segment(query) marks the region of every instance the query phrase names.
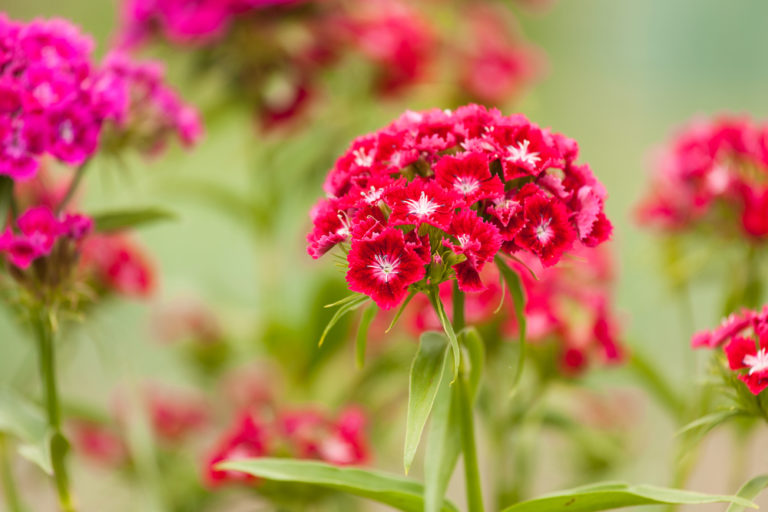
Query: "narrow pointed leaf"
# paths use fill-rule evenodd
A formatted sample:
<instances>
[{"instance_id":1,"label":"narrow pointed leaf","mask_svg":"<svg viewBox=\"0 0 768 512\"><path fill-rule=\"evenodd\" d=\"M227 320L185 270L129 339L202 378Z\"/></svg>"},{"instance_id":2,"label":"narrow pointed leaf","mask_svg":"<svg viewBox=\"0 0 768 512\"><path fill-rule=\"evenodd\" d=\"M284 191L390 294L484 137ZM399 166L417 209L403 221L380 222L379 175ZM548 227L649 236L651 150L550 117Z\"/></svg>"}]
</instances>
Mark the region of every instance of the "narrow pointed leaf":
<instances>
[{"instance_id":1,"label":"narrow pointed leaf","mask_svg":"<svg viewBox=\"0 0 768 512\"><path fill-rule=\"evenodd\" d=\"M522 377L525 357L526 337L525 295L521 279L517 273L509 267L505 262L498 254L495 258L496 263L502 277L506 283L514 302L514 308L519 330L519 351L516 371L512 386L512 394L515 393Z\"/></svg>"},{"instance_id":2,"label":"narrow pointed leaf","mask_svg":"<svg viewBox=\"0 0 768 512\"><path fill-rule=\"evenodd\" d=\"M452 324L446 313L439 295L439 290L437 287L433 287L429 293L430 300L435 311L440 321L444 331L448 337L454 358L453 377L453 381L457 378L459 373L460 357L460 349L457 337Z\"/></svg>"},{"instance_id":3,"label":"narrow pointed leaf","mask_svg":"<svg viewBox=\"0 0 768 512\"><path fill-rule=\"evenodd\" d=\"M405 300L397 311L390 324L385 332L387 333L394 327L401 316L406 307L413 298L417 293L416 291L411 291Z\"/></svg>"},{"instance_id":4,"label":"narrow pointed leaf","mask_svg":"<svg viewBox=\"0 0 768 512\"><path fill-rule=\"evenodd\" d=\"M565 510L572 512L589 512L644 505L697 504L720 503L733 503L756 509L756 506L748 500L737 496L716 495L644 485L633 485L617 482L606 482L577 488L550 494L534 499L521 502L506 508L501 512L558 512Z\"/></svg>"},{"instance_id":5,"label":"narrow pointed leaf","mask_svg":"<svg viewBox=\"0 0 768 512\"><path fill-rule=\"evenodd\" d=\"M406 512L420 512L424 509L423 492L423 485L415 481L381 472L336 466L315 461L266 458L258 458L246 460L228 461L218 464L217 468L229 471L240 471L256 477L275 481L307 484L344 492L385 504ZM457 508L451 503L445 500L440 511L447 512L458 512Z\"/></svg>"},{"instance_id":6,"label":"narrow pointed leaf","mask_svg":"<svg viewBox=\"0 0 768 512\"><path fill-rule=\"evenodd\" d=\"M20 441L19 452L22 456L35 463L48 474L52 474L52 467L50 455L50 441L51 437L43 411L34 404L25 400L10 389L0 389L0 431L14 437Z\"/></svg>"},{"instance_id":7,"label":"narrow pointed leaf","mask_svg":"<svg viewBox=\"0 0 768 512\"><path fill-rule=\"evenodd\" d=\"M458 460L461 450L460 423L455 399L456 395L450 385L451 381L450 372L444 372L435 402L427 438L424 463L425 487L425 512L438 512Z\"/></svg>"},{"instance_id":8,"label":"narrow pointed leaf","mask_svg":"<svg viewBox=\"0 0 768 512\"><path fill-rule=\"evenodd\" d=\"M378 309L376 305L372 303L363 312L358 329L356 339L356 364L358 368L364 367L368 332L371 323L375 317L378 311Z\"/></svg>"},{"instance_id":9,"label":"narrow pointed leaf","mask_svg":"<svg viewBox=\"0 0 768 512\"><path fill-rule=\"evenodd\" d=\"M406 426L404 454L404 467L407 474L415 456L424 428L435 401L448 359L447 355L449 344L445 336L437 332L427 332L421 335L419 348L413 360L410 371L408 404Z\"/></svg>"},{"instance_id":10,"label":"narrow pointed leaf","mask_svg":"<svg viewBox=\"0 0 768 512\"><path fill-rule=\"evenodd\" d=\"M700 435L703 435L720 425L729 420L736 417L747 415L745 411L736 409L732 410L729 410L717 412L704 416L694 421L689 423L676 433L679 435L694 431L698 431Z\"/></svg>"},{"instance_id":11,"label":"narrow pointed leaf","mask_svg":"<svg viewBox=\"0 0 768 512\"><path fill-rule=\"evenodd\" d=\"M474 401L479 385L482 376L485 363L485 347L479 333L475 327L467 327L461 331L460 336L462 343L467 350L470 366L469 377L468 381L470 394L471 399Z\"/></svg>"},{"instance_id":12,"label":"narrow pointed leaf","mask_svg":"<svg viewBox=\"0 0 768 512\"><path fill-rule=\"evenodd\" d=\"M171 212L163 209L150 207L150 208L116 210L92 214L95 230L102 233L107 233L136 228L145 225L162 221L174 219L175 215Z\"/></svg>"},{"instance_id":13,"label":"narrow pointed leaf","mask_svg":"<svg viewBox=\"0 0 768 512\"><path fill-rule=\"evenodd\" d=\"M747 500L754 500L768 485L768 475L761 475L751 479L740 488L736 495ZM748 508L741 504L732 503L728 508L726 512L743 512Z\"/></svg>"},{"instance_id":14,"label":"narrow pointed leaf","mask_svg":"<svg viewBox=\"0 0 768 512\"><path fill-rule=\"evenodd\" d=\"M330 331L342 317L348 313L357 309L370 300L367 296L361 295L355 299L341 305L334 314L326 326L318 343L320 347Z\"/></svg>"}]
</instances>

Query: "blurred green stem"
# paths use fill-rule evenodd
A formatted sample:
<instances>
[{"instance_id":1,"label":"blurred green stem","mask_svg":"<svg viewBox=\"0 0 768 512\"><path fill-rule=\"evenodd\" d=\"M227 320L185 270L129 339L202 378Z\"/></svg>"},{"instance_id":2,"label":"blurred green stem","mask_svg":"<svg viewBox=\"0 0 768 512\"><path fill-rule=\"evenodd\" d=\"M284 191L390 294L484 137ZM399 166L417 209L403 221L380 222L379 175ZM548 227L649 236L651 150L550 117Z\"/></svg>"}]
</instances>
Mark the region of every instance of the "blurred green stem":
<instances>
[{"instance_id":1,"label":"blurred green stem","mask_svg":"<svg viewBox=\"0 0 768 512\"><path fill-rule=\"evenodd\" d=\"M13 475L11 463L11 454L9 449L8 438L4 435L0 433L0 470L2 481L4 500L9 512L24 512Z\"/></svg>"},{"instance_id":2,"label":"blurred green stem","mask_svg":"<svg viewBox=\"0 0 768 512\"><path fill-rule=\"evenodd\" d=\"M484 512L483 504L481 482L477 457L473 411L474 400L470 395L465 374L466 366L462 355L459 372L459 376L454 385L454 390L460 409L461 438L466 485L468 512ZM464 305L464 293L458 289L458 285L454 281L453 298L453 324L455 332L460 332L464 327L465 322Z\"/></svg>"},{"instance_id":3,"label":"blurred green stem","mask_svg":"<svg viewBox=\"0 0 768 512\"><path fill-rule=\"evenodd\" d=\"M41 307L33 321L37 340L40 374L43 386L45 410L47 415L50 438L50 453L56 487L59 501L59 505L62 512L75 512L75 508L69 486L69 480L66 467L66 457L69 447L67 442L61 431L61 417L59 399L57 390L55 360L54 323L50 312Z\"/></svg>"},{"instance_id":4,"label":"blurred green stem","mask_svg":"<svg viewBox=\"0 0 768 512\"><path fill-rule=\"evenodd\" d=\"M56 208L56 213L60 213L65 209L67 205L73 198L92 159L88 159L81 165L77 169L73 178L70 183L68 188L64 196Z\"/></svg>"}]
</instances>

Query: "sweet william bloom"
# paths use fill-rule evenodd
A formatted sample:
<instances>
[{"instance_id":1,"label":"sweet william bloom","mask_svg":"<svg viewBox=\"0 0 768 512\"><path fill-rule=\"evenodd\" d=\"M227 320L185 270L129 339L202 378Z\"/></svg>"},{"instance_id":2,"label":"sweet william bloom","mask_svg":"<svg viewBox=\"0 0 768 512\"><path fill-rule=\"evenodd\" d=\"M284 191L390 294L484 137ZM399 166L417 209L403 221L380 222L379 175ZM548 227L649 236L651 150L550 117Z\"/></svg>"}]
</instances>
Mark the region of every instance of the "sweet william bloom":
<instances>
[{"instance_id":1,"label":"sweet william bloom","mask_svg":"<svg viewBox=\"0 0 768 512\"><path fill-rule=\"evenodd\" d=\"M217 463L227 460L237 460L253 458L264 456L269 452L269 436L267 428L259 422L249 413L243 413L233 427L220 441L209 457L206 466L206 482L210 487L214 487L233 482L252 483L257 480L253 477L241 472L221 470L216 468Z\"/></svg>"},{"instance_id":2,"label":"sweet william bloom","mask_svg":"<svg viewBox=\"0 0 768 512\"><path fill-rule=\"evenodd\" d=\"M765 321L765 314L761 315L746 309L738 313L734 313L723 319L720 326L712 330L705 330L697 332L692 338L691 342L692 348L716 348L722 345L735 336L741 333L759 322L761 318Z\"/></svg>"},{"instance_id":3,"label":"sweet william bloom","mask_svg":"<svg viewBox=\"0 0 768 512\"><path fill-rule=\"evenodd\" d=\"M351 290L368 295L383 309L391 309L400 303L407 293L408 286L422 279L425 274L424 262L412 248L407 247L402 232L393 228L388 228L375 238L368 240L356 240L352 243L348 257L350 265L346 278Z\"/></svg>"},{"instance_id":4,"label":"sweet william bloom","mask_svg":"<svg viewBox=\"0 0 768 512\"><path fill-rule=\"evenodd\" d=\"M83 244L80 266L82 271L95 279L98 285L116 293L130 296L145 297L151 294L155 287L155 274L152 266L148 258L139 247L124 235L94 235L86 239Z\"/></svg>"},{"instance_id":5,"label":"sweet william bloom","mask_svg":"<svg viewBox=\"0 0 768 512\"><path fill-rule=\"evenodd\" d=\"M128 462L128 451L122 438L115 432L103 425L87 421L76 421L71 428L73 434L70 438L74 447L75 451L94 461L109 467L118 467Z\"/></svg>"},{"instance_id":6,"label":"sweet william bloom","mask_svg":"<svg viewBox=\"0 0 768 512\"><path fill-rule=\"evenodd\" d=\"M184 439L205 425L208 419L208 407L204 400L194 396L188 396L154 387L147 394L147 406L154 431L159 438L167 442L178 442Z\"/></svg>"},{"instance_id":7,"label":"sweet william bloom","mask_svg":"<svg viewBox=\"0 0 768 512\"><path fill-rule=\"evenodd\" d=\"M740 336L735 337L726 345L724 349L727 356L730 369L736 371L747 370L739 373L739 377L753 394L758 395L768 386L768 329L759 334L757 344L754 339Z\"/></svg>"},{"instance_id":8,"label":"sweet william bloom","mask_svg":"<svg viewBox=\"0 0 768 512\"><path fill-rule=\"evenodd\" d=\"M49 255L60 237L69 235L68 231L74 231L72 234L82 238L81 227L72 230L66 229L64 224L46 207L35 207L29 209L18 218L16 222L19 233L14 233L9 226L0 238L0 252L5 253L12 264L22 269L28 268L34 260ZM83 217L79 217L86 226L82 227L87 231L90 227L88 220ZM69 220L68 224L80 223L80 221Z\"/></svg>"},{"instance_id":9,"label":"sweet william bloom","mask_svg":"<svg viewBox=\"0 0 768 512\"><path fill-rule=\"evenodd\" d=\"M406 296L408 286L415 283L418 290L456 278L463 290L482 290L481 268L500 251L518 256L531 255L546 266L554 266L568 250L597 246L609 238L612 226L604 214L605 191L588 166L575 164L578 151L575 141L536 126L521 115L503 116L499 111L469 104L454 111L432 110L406 113L382 130L357 138L328 174L324 187L327 196L311 212L314 228L308 237L308 252L315 258L337 246L342 246L350 269L348 280L351 289L367 294L386 308L394 307ZM397 284L397 293L392 293L388 275L393 275L393 263L374 264L374 253L361 258L361 249L373 247L384 233L404 240L405 256L412 248L423 262L421 271L410 273L407 282ZM383 269L388 288L381 290L381 281L373 280L373 268Z\"/></svg>"}]
</instances>

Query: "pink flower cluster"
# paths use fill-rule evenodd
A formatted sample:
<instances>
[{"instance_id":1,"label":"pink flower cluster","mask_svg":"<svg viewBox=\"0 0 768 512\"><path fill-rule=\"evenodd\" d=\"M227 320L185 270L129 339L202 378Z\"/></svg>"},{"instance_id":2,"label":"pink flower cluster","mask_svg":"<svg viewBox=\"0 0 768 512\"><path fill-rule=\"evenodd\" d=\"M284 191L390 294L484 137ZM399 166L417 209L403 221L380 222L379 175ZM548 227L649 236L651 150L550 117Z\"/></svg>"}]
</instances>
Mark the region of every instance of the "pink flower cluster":
<instances>
[{"instance_id":1,"label":"pink flower cluster","mask_svg":"<svg viewBox=\"0 0 768 512\"><path fill-rule=\"evenodd\" d=\"M742 233L758 239L768 237L768 125L756 123L744 118L724 117L717 119L696 121L683 130L661 155L652 182L652 191L640 206L639 215L641 222L656 226L669 232L693 229L713 229L726 236ZM734 218L741 220L734 226Z\"/></svg>"},{"instance_id":2,"label":"pink flower cluster","mask_svg":"<svg viewBox=\"0 0 768 512\"><path fill-rule=\"evenodd\" d=\"M525 293L526 341L538 344L553 341L559 345L560 367L564 373L570 375L586 370L591 360L596 359L609 365L623 362L625 350L620 341L619 322L612 306L612 285L614 278L610 253L601 248L583 248L574 252L571 258L554 267L544 268L531 256L523 256L528 268L519 263L510 264L521 276ZM492 265L483 270L483 279L489 283L483 293L466 295L465 312L467 324L481 325L492 320L502 297L502 291L497 270ZM416 299L413 309L412 325L417 332L442 329L439 320L426 299ZM501 334L515 340L519 333L512 299L507 295L502 313ZM451 303L452 286L445 282L439 289L448 314L452 318ZM529 269L535 272L536 278L530 275Z\"/></svg>"},{"instance_id":3,"label":"pink flower cluster","mask_svg":"<svg viewBox=\"0 0 768 512\"><path fill-rule=\"evenodd\" d=\"M36 20L26 23L12 21L0 12L0 173L16 179L28 179L36 173L42 156L47 154L68 165L80 165L90 158L98 148L102 129L106 121L114 121L122 131L128 129L124 122L132 114L135 84L139 81L135 76L121 75L116 57L107 59L107 66L97 68L91 60L92 40L80 33L76 27L63 20ZM192 110L182 105L162 84L156 83L141 95L151 94L150 99L139 100L158 105L157 117L161 117L164 123L170 122L188 136L195 131L196 117ZM141 64L125 64L137 73L147 73Z\"/></svg>"},{"instance_id":4,"label":"pink flower cluster","mask_svg":"<svg viewBox=\"0 0 768 512\"><path fill-rule=\"evenodd\" d=\"M439 284L454 277L463 291L481 291L484 287L479 272L499 252L534 255L545 267L556 264L564 253L579 245L595 246L608 239L612 228L602 209L606 193L587 165L576 165L577 142L531 123L522 115L504 116L497 110L470 104L453 112L437 110L408 112L386 128L356 139L328 175L324 186L327 198L320 201L310 213L315 228L308 235L308 253L316 259L339 244L347 255L349 289L368 295L381 307L387 310L401 303L412 285Z\"/></svg>"},{"instance_id":5,"label":"pink flower cluster","mask_svg":"<svg viewBox=\"0 0 768 512\"><path fill-rule=\"evenodd\" d=\"M97 234L87 238L82 244L81 251L80 270L99 292L112 292L122 295L133 297L146 297L152 294L156 287L156 279L154 267L144 250L125 234L113 234L107 235Z\"/></svg>"},{"instance_id":6,"label":"pink flower cluster","mask_svg":"<svg viewBox=\"0 0 768 512\"><path fill-rule=\"evenodd\" d=\"M739 373L739 377L753 394L757 395L768 386L768 305L760 312L748 310L733 314L723 320L720 326L712 330L697 332L692 339L692 346L696 348L703 347L713 349L723 346L730 369Z\"/></svg>"},{"instance_id":7,"label":"pink flower cluster","mask_svg":"<svg viewBox=\"0 0 768 512\"><path fill-rule=\"evenodd\" d=\"M21 269L26 269L37 259L50 255L59 244L78 243L91 231L93 223L91 219L83 215L77 214L65 214L57 216L46 206L32 207L17 218L15 227L9 226L0 236L0 254L4 254L11 263Z\"/></svg>"},{"instance_id":8,"label":"pink flower cluster","mask_svg":"<svg viewBox=\"0 0 768 512\"><path fill-rule=\"evenodd\" d=\"M365 417L361 410L353 407L341 412L337 419L332 419L320 412L310 409L280 412L273 420L265 420L250 412L243 412L231 430L222 437L209 459L207 466L207 482L212 486L233 482L254 482L254 478L239 472L216 469L216 464L226 460L234 460L270 456L284 456L306 459L315 459L338 465L360 464L368 459L368 450L365 435Z\"/></svg>"}]
</instances>

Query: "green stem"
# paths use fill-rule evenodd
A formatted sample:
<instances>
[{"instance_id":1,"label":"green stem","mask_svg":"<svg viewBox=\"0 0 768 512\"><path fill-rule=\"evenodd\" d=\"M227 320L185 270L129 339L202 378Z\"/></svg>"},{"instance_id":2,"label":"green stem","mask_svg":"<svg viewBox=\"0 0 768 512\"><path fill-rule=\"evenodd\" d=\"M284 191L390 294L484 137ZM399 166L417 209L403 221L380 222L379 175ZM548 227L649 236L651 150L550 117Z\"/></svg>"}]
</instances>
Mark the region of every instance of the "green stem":
<instances>
[{"instance_id":1,"label":"green stem","mask_svg":"<svg viewBox=\"0 0 768 512\"><path fill-rule=\"evenodd\" d=\"M0 471L2 480L3 492L6 504L9 512L24 512L14 479L11 465L8 441L5 435L0 434Z\"/></svg>"},{"instance_id":2,"label":"green stem","mask_svg":"<svg viewBox=\"0 0 768 512\"><path fill-rule=\"evenodd\" d=\"M484 512L481 482L479 470L475 438L473 407L474 401L470 394L465 376L466 367L465 367L463 355L460 364L459 377L455 384L454 391L460 411L459 412L461 428L461 438L466 485L468 512ZM454 331L460 331L464 326L465 317L464 308L464 293L458 289L458 285L454 282L453 298Z\"/></svg>"},{"instance_id":3,"label":"green stem","mask_svg":"<svg viewBox=\"0 0 768 512\"><path fill-rule=\"evenodd\" d=\"M39 364L44 393L44 401L50 435L50 453L56 487L59 501L59 505L62 512L75 512L75 508L69 488L69 480L66 467L66 457L68 450L68 444L61 431L61 416L56 379L54 333L53 322L49 313L41 309L34 323L38 347Z\"/></svg>"},{"instance_id":4,"label":"green stem","mask_svg":"<svg viewBox=\"0 0 768 512\"><path fill-rule=\"evenodd\" d=\"M56 209L56 213L61 213L74 196L81 182L90 161L90 159L84 162L76 171L74 176L63 198Z\"/></svg>"}]
</instances>

